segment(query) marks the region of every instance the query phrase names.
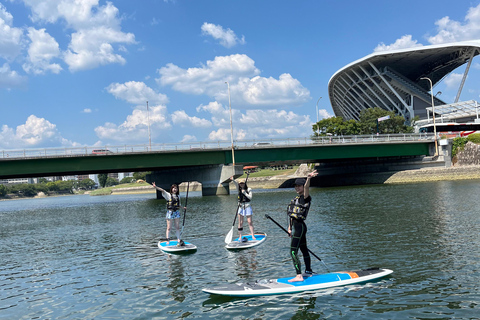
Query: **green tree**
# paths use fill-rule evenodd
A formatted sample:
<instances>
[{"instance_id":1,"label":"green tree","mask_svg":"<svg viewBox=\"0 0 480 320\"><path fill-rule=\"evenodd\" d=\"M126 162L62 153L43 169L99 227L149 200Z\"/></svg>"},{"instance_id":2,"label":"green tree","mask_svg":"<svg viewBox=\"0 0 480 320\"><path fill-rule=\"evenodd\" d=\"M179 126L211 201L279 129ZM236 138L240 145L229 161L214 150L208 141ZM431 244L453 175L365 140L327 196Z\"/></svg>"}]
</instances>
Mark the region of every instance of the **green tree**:
<instances>
[{"instance_id":1,"label":"green tree","mask_svg":"<svg viewBox=\"0 0 480 320\"><path fill-rule=\"evenodd\" d=\"M146 179L146 175L152 173L150 172L134 172L133 176L135 178L133 179L140 180L144 180Z\"/></svg>"},{"instance_id":2,"label":"green tree","mask_svg":"<svg viewBox=\"0 0 480 320\"><path fill-rule=\"evenodd\" d=\"M0 184L0 196L2 196L2 197L6 195L7 193L7 188L2 184Z\"/></svg>"},{"instance_id":3,"label":"green tree","mask_svg":"<svg viewBox=\"0 0 480 320\"><path fill-rule=\"evenodd\" d=\"M350 120L346 121L341 117L333 117L329 118L323 119L318 122L312 126L314 132L314 136L337 135L354 135L360 133L360 129L358 125L358 122L354 120Z\"/></svg>"},{"instance_id":4,"label":"green tree","mask_svg":"<svg viewBox=\"0 0 480 320\"><path fill-rule=\"evenodd\" d=\"M79 187L82 188L87 189L87 190L91 189L95 186L95 182L91 179L87 178L88 179L84 179L79 182Z\"/></svg>"},{"instance_id":5,"label":"green tree","mask_svg":"<svg viewBox=\"0 0 480 320\"><path fill-rule=\"evenodd\" d=\"M125 177L119 182L122 184L130 183L134 181L136 179L133 177Z\"/></svg>"},{"instance_id":6,"label":"green tree","mask_svg":"<svg viewBox=\"0 0 480 320\"><path fill-rule=\"evenodd\" d=\"M49 191L53 191L54 192L59 190L57 185L53 182L48 182L47 181L46 186Z\"/></svg>"},{"instance_id":7,"label":"green tree","mask_svg":"<svg viewBox=\"0 0 480 320\"><path fill-rule=\"evenodd\" d=\"M100 174L98 174L98 178L100 186L103 188L106 186L107 178L108 178L108 174L104 173Z\"/></svg>"},{"instance_id":8,"label":"green tree","mask_svg":"<svg viewBox=\"0 0 480 320\"><path fill-rule=\"evenodd\" d=\"M383 134L404 133L410 133L414 131L413 127L405 125L405 119L401 116L396 114L392 111L387 111L383 109L377 107L375 108L370 108L363 110L360 114L360 118L359 122L361 134L377 134L377 119L386 116L390 116L390 119L382 121L378 123L378 129L379 133Z\"/></svg>"},{"instance_id":9,"label":"green tree","mask_svg":"<svg viewBox=\"0 0 480 320\"><path fill-rule=\"evenodd\" d=\"M43 183L44 184L48 183L48 180L46 178L42 177L38 179L38 183Z\"/></svg>"},{"instance_id":10,"label":"green tree","mask_svg":"<svg viewBox=\"0 0 480 320\"><path fill-rule=\"evenodd\" d=\"M105 186L109 187L110 186L118 185L120 183L117 180L111 177L108 177L106 181Z\"/></svg>"},{"instance_id":11,"label":"green tree","mask_svg":"<svg viewBox=\"0 0 480 320\"><path fill-rule=\"evenodd\" d=\"M72 193L74 191L72 190L74 187L74 183L72 180L66 181L59 180L54 182L57 187L58 192L59 191L68 192Z\"/></svg>"}]
</instances>

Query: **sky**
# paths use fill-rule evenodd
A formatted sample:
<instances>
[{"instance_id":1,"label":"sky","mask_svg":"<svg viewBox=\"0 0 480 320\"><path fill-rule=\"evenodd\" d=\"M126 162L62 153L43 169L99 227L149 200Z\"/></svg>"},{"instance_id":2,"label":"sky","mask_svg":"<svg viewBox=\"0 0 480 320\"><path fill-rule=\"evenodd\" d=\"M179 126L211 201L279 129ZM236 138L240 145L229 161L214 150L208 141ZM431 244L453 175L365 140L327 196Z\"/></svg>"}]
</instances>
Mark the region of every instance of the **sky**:
<instances>
[{"instance_id":1,"label":"sky","mask_svg":"<svg viewBox=\"0 0 480 320\"><path fill-rule=\"evenodd\" d=\"M312 134L312 125L318 120L334 116L328 95L328 83L332 75L347 64L378 51L480 39L480 0L471 1L431 0L420 1L348 0L307 0L303 1L271 0L201 0L0 0L0 149L140 145L171 143L197 143L231 139L230 106L234 140L257 140L307 137ZM448 103L454 102L465 67L459 67L434 88L434 93L441 92L439 98ZM460 100L480 100L480 60L473 60Z\"/></svg>"}]
</instances>

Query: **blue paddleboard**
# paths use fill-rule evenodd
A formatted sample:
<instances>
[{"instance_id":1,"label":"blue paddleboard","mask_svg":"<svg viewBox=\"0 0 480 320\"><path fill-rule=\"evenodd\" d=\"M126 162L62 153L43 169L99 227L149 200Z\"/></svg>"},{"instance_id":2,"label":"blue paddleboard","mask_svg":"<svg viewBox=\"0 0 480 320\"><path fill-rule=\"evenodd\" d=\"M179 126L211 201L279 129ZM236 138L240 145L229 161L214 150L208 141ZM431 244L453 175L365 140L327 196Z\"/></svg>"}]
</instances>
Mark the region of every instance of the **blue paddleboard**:
<instances>
[{"instance_id":1,"label":"blue paddleboard","mask_svg":"<svg viewBox=\"0 0 480 320\"><path fill-rule=\"evenodd\" d=\"M178 241L174 240L170 240L168 244L166 241L160 242L162 241L158 242L158 247L165 252L172 253L181 253L192 252L197 250L196 246L190 243L185 241L183 246L177 246L178 242Z\"/></svg>"},{"instance_id":2,"label":"blue paddleboard","mask_svg":"<svg viewBox=\"0 0 480 320\"><path fill-rule=\"evenodd\" d=\"M269 280L262 280L250 283L232 283L210 288L203 289L202 292L217 295L243 297L247 297L269 295L274 295L324 289L334 287L342 286L370 281L384 277L394 272L388 269L374 268L361 270L334 272L333 273L309 275L303 274L304 281L298 282L288 282L292 277Z\"/></svg>"},{"instance_id":3,"label":"blue paddleboard","mask_svg":"<svg viewBox=\"0 0 480 320\"><path fill-rule=\"evenodd\" d=\"M259 245L265 241L267 237L267 234L263 232L257 232L253 235L255 236L255 241L253 238L251 234L247 235L241 237L241 239L237 238L232 241L225 246L227 249L234 250L244 249L253 247Z\"/></svg>"}]
</instances>

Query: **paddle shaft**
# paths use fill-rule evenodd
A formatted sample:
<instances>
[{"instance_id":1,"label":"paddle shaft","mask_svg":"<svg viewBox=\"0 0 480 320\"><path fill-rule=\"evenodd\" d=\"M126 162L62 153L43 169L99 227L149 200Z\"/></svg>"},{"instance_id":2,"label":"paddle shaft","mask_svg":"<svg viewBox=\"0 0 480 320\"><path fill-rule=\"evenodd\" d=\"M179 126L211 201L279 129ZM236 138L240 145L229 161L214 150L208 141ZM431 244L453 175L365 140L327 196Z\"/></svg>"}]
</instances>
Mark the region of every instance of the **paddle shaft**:
<instances>
[{"instance_id":1,"label":"paddle shaft","mask_svg":"<svg viewBox=\"0 0 480 320\"><path fill-rule=\"evenodd\" d=\"M290 235L290 233L282 226L270 216L267 214L265 214L265 217L269 219L273 222L284 231L288 234ZM324 264L326 268L326 266L325 264L322 260L322 259L315 254L309 249L307 247L308 252L311 254ZM327 269L328 271L328 268Z\"/></svg>"},{"instance_id":2,"label":"paddle shaft","mask_svg":"<svg viewBox=\"0 0 480 320\"><path fill-rule=\"evenodd\" d=\"M186 214L188 201L189 186L189 182L188 180L187 187L187 192L186 196L184 212L183 217L182 229L180 235L180 239L183 234L183 231L185 223Z\"/></svg>"}]
</instances>

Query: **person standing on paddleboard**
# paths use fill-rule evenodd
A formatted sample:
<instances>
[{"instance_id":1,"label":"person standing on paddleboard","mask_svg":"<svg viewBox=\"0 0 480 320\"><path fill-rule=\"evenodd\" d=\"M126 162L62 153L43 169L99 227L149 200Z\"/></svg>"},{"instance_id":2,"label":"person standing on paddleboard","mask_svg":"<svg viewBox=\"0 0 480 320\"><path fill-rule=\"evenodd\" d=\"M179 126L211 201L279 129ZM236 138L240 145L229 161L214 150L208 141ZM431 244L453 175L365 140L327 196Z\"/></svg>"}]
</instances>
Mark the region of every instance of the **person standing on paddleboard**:
<instances>
[{"instance_id":1,"label":"person standing on paddleboard","mask_svg":"<svg viewBox=\"0 0 480 320\"><path fill-rule=\"evenodd\" d=\"M254 234L253 217L253 213L251 205L251 202L253 194L251 188L248 188L245 182L237 183L232 176L230 179L232 180L236 187L238 192L238 212L239 223L238 227L239 237L239 241L242 241L241 235L243 230L244 217L246 217L252 237L252 240L256 240Z\"/></svg>"},{"instance_id":2,"label":"person standing on paddleboard","mask_svg":"<svg viewBox=\"0 0 480 320\"><path fill-rule=\"evenodd\" d=\"M295 185L294 185L297 195L288 206L287 211L288 217L289 219L288 232L291 238L290 251L297 276L287 281L291 282L304 281L301 270L301 264L298 255L298 250L300 249L302 253L306 269L305 273L312 274L310 253L308 251L306 238L307 228L305 221L307 217L311 202L311 198L309 194L310 179L318 175L317 171L315 170L308 174L306 179L304 178L299 178L295 180Z\"/></svg>"},{"instance_id":3,"label":"person standing on paddleboard","mask_svg":"<svg viewBox=\"0 0 480 320\"><path fill-rule=\"evenodd\" d=\"M169 192L155 185L155 181L151 184L158 190L162 192L162 196L167 200L167 211L166 216L167 226L166 233L167 243L168 245L170 240L169 235L171 231L172 225L172 221L174 222L176 231L177 241L178 239L177 245L181 246L183 242L181 241L180 236L180 225L179 223L181 214L179 210L181 205L180 200L179 193L179 189L177 184L172 184ZM183 208L186 209L186 207Z\"/></svg>"}]
</instances>

